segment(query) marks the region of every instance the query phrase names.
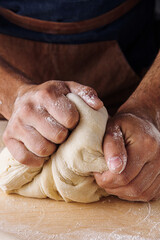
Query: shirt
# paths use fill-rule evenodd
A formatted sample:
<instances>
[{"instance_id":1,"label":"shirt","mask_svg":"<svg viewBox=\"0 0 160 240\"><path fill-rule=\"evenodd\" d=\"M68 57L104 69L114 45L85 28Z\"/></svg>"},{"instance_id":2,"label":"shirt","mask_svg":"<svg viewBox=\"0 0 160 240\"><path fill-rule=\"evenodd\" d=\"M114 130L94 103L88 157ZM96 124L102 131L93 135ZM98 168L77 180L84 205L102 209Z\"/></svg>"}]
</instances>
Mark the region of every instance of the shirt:
<instances>
[{"instance_id":1,"label":"shirt","mask_svg":"<svg viewBox=\"0 0 160 240\"><path fill-rule=\"evenodd\" d=\"M90 31L77 34L47 34L39 32L31 31L15 25L9 22L0 15L0 33L31 40L52 43L79 44L98 41L106 41L117 40L118 43L129 63L136 72L140 72L142 69L150 66L158 51L158 46L154 31L154 8L155 0L142 0L139 4L126 14L110 24ZM0 0L0 6L11 10L17 14L43 20L61 22L71 22L84 20L96 17L113 9L127 0L52 0L22 0Z\"/></svg>"}]
</instances>

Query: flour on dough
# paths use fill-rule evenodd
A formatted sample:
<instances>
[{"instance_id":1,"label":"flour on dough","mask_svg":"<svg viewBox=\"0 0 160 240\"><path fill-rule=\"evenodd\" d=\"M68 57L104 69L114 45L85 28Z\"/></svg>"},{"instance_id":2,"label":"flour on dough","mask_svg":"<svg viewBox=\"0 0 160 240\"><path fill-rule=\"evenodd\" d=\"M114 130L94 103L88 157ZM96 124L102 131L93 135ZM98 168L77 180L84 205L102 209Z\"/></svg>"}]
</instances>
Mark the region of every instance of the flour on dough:
<instances>
[{"instance_id":1,"label":"flour on dough","mask_svg":"<svg viewBox=\"0 0 160 240\"><path fill-rule=\"evenodd\" d=\"M59 200L81 202L87 203L97 201L103 196L107 195L105 191L100 188L96 183L93 176L93 172L102 172L108 169L102 150L102 143L108 117L107 110L103 107L97 111L89 107L81 98L76 95L70 93L66 96L76 105L80 115L80 120L77 126L67 139L50 158L43 166L42 168L28 167L18 162L14 159L5 147L0 154L0 188L7 193L16 193L27 197L44 198L48 197L52 199Z\"/></svg>"}]
</instances>

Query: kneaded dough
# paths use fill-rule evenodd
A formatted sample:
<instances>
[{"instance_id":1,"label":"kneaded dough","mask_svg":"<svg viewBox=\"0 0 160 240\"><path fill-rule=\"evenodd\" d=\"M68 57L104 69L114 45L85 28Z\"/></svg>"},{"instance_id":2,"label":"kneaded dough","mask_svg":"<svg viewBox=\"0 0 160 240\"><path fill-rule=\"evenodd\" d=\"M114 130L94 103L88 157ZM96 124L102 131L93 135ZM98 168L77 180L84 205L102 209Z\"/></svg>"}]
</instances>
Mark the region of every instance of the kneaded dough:
<instances>
[{"instance_id":1,"label":"kneaded dough","mask_svg":"<svg viewBox=\"0 0 160 240\"><path fill-rule=\"evenodd\" d=\"M89 107L81 98L76 95L69 93L67 96L71 101L75 103L80 115L80 120L76 128L72 132L68 138L58 149L43 166L42 168L28 167L16 161L11 155L7 148L4 148L0 154L0 188L7 193L16 193L27 197L44 198L48 197L55 200L59 200L81 202L87 203L97 201L103 196L107 196L107 193L97 185L93 176L93 172L102 172L108 169L102 150L102 143L108 117L107 111L104 106L100 110L96 111Z\"/></svg>"}]
</instances>

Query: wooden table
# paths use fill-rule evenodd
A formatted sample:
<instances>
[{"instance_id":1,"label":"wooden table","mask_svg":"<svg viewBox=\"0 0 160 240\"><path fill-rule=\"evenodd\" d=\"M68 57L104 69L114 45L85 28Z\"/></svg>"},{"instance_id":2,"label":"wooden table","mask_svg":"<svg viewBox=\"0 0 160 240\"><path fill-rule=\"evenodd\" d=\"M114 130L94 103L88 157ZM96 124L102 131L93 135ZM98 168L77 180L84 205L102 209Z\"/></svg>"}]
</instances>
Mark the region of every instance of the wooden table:
<instances>
[{"instance_id":1,"label":"wooden table","mask_svg":"<svg viewBox=\"0 0 160 240\"><path fill-rule=\"evenodd\" d=\"M120 200L114 197L109 197L96 203L88 204L58 202L48 199L41 199L43 200L27 198L15 195L6 195L0 191L0 231L9 233L21 240L80 240L104 240L109 239L124 240L133 239L131 240L154 239L160 239L160 201L148 203L133 203Z\"/></svg>"},{"instance_id":2,"label":"wooden table","mask_svg":"<svg viewBox=\"0 0 160 240\"><path fill-rule=\"evenodd\" d=\"M148 203L133 203L120 200L114 197L109 197L96 203L88 204L58 202L48 199L38 199L26 198L16 195L7 195L0 191L0 231L4 232L0 234L0 240L49 240L110 240L114 239L119 240L155 240L160 239L160 201ZM0 139L6 124L4 122L0 122Z\"/></svg>"}]
</instances>

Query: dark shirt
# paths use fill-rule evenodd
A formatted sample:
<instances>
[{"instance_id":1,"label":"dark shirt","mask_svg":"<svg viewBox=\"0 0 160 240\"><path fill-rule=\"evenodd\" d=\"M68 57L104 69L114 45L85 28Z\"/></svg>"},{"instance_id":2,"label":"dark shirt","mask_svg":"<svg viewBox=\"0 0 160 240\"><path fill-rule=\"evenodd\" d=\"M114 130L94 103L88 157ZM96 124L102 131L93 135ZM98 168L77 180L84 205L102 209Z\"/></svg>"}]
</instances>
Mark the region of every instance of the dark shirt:
<instances>
[{"instance_id":1,"label":"dark shirt","mask_svg":"<svg viewBox=\"0 0 160 240\"><path fill-rule=\"evenodd\" d=\"M109 25L90 31L77 34L67 34L63 35L55 34L46 34L44 33L31 31L17 26L7 21L7 20L0 16L0 33L36 41L41 41L51 43L56 43L79 44L90 42L117 40L123 52L131 66L136 72L140 72L142 69L150 66L158 51L158 44L156 39L156 35L154 31L154 10L155 0L142 0L139 4L126 14ZM44 20L62 22L71 22L84 20L93 18L109 11L118 6L126 0L52 0L11 0L0 0L0 6L11 10L20 15Z\"/></svg>"}]
</instances>

